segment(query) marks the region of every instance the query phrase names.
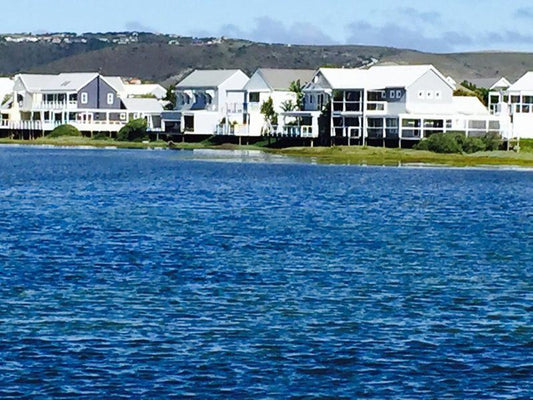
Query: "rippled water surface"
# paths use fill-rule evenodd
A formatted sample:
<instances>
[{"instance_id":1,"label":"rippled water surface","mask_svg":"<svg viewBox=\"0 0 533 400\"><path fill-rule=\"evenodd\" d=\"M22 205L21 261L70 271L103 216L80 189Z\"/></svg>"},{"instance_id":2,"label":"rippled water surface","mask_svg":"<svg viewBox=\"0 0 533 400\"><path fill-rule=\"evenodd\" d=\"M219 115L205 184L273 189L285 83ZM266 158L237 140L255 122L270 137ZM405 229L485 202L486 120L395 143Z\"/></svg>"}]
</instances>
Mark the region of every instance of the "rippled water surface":
<instances>
[{"instance_id":1,"label":"rippled water surface","mask_svg":"<svg viewBox=\"0 0 533 400\"><path fill-rule=\"evenodd\" d=\"M45 397L100 398L324 398L533 398L533 172L521 171L324 166L284 162L258 162L257 155L241 155L228 162L209 162L191 152L0 148L0 398Z\"/></svg>"}]
</instances>

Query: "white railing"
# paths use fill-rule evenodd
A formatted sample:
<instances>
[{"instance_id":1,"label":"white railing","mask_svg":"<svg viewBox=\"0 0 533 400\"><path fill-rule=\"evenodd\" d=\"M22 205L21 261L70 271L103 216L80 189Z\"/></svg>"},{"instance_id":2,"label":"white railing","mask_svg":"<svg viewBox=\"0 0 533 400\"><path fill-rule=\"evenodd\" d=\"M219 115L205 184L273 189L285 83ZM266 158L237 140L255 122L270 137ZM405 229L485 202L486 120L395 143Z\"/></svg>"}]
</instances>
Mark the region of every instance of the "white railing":
<instances>
[{"instance_id":1,"label":"white railing","mask_svg":"<svg viewBox=\"0 0 533 400\"><path fill-rule=\"evenodd\" d=\"M13 130L42 130L42 125L40 121L18 121L0 120L0 129Z\"/></svg>"},{"instance_id":2,"label":"white railing","mask_svg":"<svg viewBox=\"0 0 533 400\"><path fill-rule=\"evenodd\" d=\"M231 113L239 113L239 114L244 112L244 104L242 103L227 103L226 106L226 112Z\"/></svg>"},{"instance_id":3,"label":"white railing","mask_svg":"<svg viewBox=\"0 0 533 400\"><path fill-rule=\"evenodd\" d=\"M230 136L244 136L248 135L248 129L247 125L229 125L223 124L221 125L217 125L215 130L215 134L217 135Z\"/></svg>"},{"instance_id":4,"label":"white railing","mask_svg":"<svg viewBox=\"0 0 533 400\"><path fill-rule=\"evenodd\" d=\"M284 126L283 129L283 134L287 136L300 137L316 137L316 135L314 134L312 126L308 125L294 126L288 125L290 126Z\"/></svg>"},{"instance_id":5,"label":"white railing","mask_svg":"<svg viewBox=\"0 0 533 400\"><path fill-rule=\"evenodd\" d=\"M39 109L50 110L55 110L76 109L77 107L77 101L65 101L61 102L57 101L58 102L52 101L54 102L42 102L37 104L37 108Z\"/></svg>"}]
</instances>

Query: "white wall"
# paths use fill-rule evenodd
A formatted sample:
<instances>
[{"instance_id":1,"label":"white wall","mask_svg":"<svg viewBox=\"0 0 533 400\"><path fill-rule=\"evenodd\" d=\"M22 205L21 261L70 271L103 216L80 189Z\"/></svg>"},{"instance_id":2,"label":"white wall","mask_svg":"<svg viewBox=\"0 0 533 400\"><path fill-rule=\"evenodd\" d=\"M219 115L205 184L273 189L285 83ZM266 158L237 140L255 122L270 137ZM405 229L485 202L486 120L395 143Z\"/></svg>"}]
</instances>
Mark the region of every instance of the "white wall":
<instances>
[{"instance_id":1,"label":"white wall","mask_svg":"<svg viewBox=\"0 0 533 400\"><path fill-rule=\"evenodd\" d=\"M520 138L533 139L533 113L527 113L529 114L521 113L517 113L513 115L513 135Z\"/></svg>"},{"instance_id":2,"label":"white wall","mask_svg":"<svg viewBox=\"0 0 533 400\"><path fill-rule=\"evenodd\" d=\"M453 91L449 85L442 79L439 76L436 72L430 70L407 88L407 104L411 103L438 104L451 104L453 97ZM423 98L419 98L419 92L423 92L424 94ZM436 98L436 92L440 92L440 98ZM431 92L431 96L427 95Z\"/></svg>"}]
</instances>

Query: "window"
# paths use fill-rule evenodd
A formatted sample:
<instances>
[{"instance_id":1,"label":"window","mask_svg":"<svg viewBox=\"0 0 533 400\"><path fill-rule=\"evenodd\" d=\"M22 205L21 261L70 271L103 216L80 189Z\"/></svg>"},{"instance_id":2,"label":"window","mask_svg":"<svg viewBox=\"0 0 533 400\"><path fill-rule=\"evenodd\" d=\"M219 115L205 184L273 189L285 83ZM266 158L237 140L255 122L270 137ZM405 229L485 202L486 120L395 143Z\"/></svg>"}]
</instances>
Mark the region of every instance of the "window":
<instances>
[{"instance_id":1,"label":"window","mask_svg":"<svg viewBox=\"0 0 533 400\"><path fill-rule=\"evenodd\" d=\"M126 113L121 113L120 116L120 120L124 121L125 119L126 121Z\"/></svg>"},{"instance_id":2,"label":"window","mask_svg":"<svg viewBox=\"0 0 533 400\"><path fill-rule=\"evenodd\" d=\"M390 94L390 98L393 99L395 98L395 92L396 91L392 90L388 93Z\"/></svg>"},{"instance_id":3,"label":"window","mask_svg":"<svg viewBox=\"0 0 533 400\"><path fill-rule=\"evenodd\" d=\"M258 103L260 100L260 93L258 92L250 92L249 95L249 102L254 103Z\"/></svg>"},{"instance_id":4,"label":"window","mask_svg":"<svg viewBox=\"0 0 533 400\"><path fill-rule=\"evenodd\" d=\"M112 93L108 93L107 96L107 103L108 105L112 105L114 102L114 94Z\"/></svg>"},{"instance_id":5,"label":"window","mask_svg":"<svg viewBox=\"0 0 533 400\"><path fill-rule=\"evenodd\" d=\"M433 99L433 91L427 91L426 96L427 99Z\"/></svg>"},{"instance_id":6,"label":"window","mask_svg":"<svg viewBox=\"0 0 533 400\"><path fill-rule=\"evenodd\" d=\"M435 91L435 99L440 99L441 97L441 91Z\"/></svg>"},{"instance_id":7,"label":"window","mask_svg":"<svg viewBox=\"0 0 533 400\"><path fill-rule=\"evenodd\" d=\"M313 104L314 100L313 102L314 97L315 96L311 95L309 97L309 103L312 104Z\"/></svg>"},{"instance_id":8,"label":"window","mask_svg":"<svg viewBox=\"0 0 533 400\"><path fill-rule=\"evenodd\" d=\"M400 90L396 90L396 97L397 99L401 99L402 95L402 91Z\"/></svg>"},{"instance_id":9,"label":"window","mask_svg":"<svg viewBox=\"0 0 533 400\"><path fill-rule=\"evenodd\" d=\"M419 91L418 94L418 98L420 99L424 99L424 91Z\"/></svg>"},{"instance_id":10,"label":"window","mask_svg":"<svg viewBox=\"0 0 533 400\"><path fill-rule=\"evenodd\" d=\"M88 93L84 92L82 93L81 94L81 103L83 104L87 104L88 102Z\"/></svg>"}]
</instances>

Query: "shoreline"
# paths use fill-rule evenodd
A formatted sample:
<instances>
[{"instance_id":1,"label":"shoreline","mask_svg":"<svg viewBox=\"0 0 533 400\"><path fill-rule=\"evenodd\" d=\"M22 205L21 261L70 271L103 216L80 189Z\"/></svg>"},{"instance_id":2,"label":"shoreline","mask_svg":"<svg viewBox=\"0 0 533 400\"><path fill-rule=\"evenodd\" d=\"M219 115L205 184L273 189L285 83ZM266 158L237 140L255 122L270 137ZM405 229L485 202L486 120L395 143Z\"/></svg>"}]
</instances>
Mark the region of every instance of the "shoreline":
<instances>
[{"instance_id":1,"label":"shoreline","mask_svg":"<svg viewBox=\"0 0 533 400\"><path fill-rule=\"evenodd\" d=\"M434 153L427 151L407 149L353 146L319 147L291 147L279 149L252 145L243 145L225 144L217 145L206 143L177 143L170 147L167 142L162 141L145 143L141 142L122 142L114 140L94 140L89 138L69 137L62 137L53 139L39 138L31 141L27 140L0 139L0 146L38 146L63 148L128 149L158 149L181 150L207 149L212 150L254 150L266 153L298 158L319 164L412 167L478 167L483 168L502 167L512 169L524 169L533 168L533 152L525 151L518 153L505 151L482 152L470 154L448 154Z\"/></svg>"}]
</instances>

